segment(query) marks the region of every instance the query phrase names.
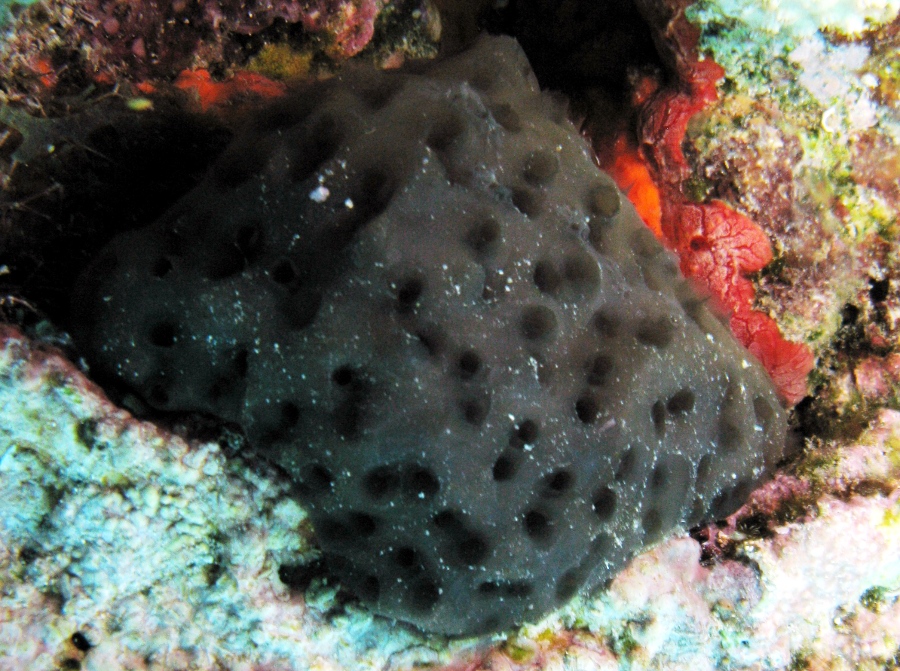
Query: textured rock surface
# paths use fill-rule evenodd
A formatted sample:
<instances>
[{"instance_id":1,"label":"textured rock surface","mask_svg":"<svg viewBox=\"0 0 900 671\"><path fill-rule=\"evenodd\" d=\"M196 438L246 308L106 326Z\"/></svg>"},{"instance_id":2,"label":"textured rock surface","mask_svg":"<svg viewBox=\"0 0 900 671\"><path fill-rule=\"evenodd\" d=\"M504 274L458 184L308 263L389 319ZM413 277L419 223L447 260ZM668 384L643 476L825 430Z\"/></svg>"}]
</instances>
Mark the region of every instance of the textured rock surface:
<instances>
[{"instance_id":1,"label":"textured rock surface","mask_svg":"<svg viewBox=\"0 0 900 671\"><path fill-rule=\"evenodd\" d=\"M530 619L611 576L633 554L674 527L731 513L783 452L784 418L766 375L692 293L666 254L609 179L599 173L557 101L539 92L525 58L511 39L485 38L468 52L417 73L353 73L270 109L223 155L207 180L154 226L116 239L84 274L76 298L77 338L98 372L117 377L158 409L203 411L243 425L253 445L294 477L330 563L349 588L378 611L445 634L481 633Z\"/></svg>"}]
</instances>

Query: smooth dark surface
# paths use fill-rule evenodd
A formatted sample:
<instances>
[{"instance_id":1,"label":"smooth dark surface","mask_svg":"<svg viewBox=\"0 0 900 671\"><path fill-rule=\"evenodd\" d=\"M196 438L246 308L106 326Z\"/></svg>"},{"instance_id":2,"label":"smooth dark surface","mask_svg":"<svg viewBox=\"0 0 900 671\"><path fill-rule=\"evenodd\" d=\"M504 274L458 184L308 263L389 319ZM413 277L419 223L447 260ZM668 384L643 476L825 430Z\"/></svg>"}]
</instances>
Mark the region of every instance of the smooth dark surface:
<instances>
[{"instance_id":1,"label":"smooth dark surface","mask_svg":"<svg viewBox=\"0 0 900 671\"><path fill-rule=\"evenodd\" d=\"M153 226L114 239L82 277L76 291L76 338L99 374L116 376L158 410L199 410L242 425L256 449L295 477L330 567L372 609L442 634L481 634L538 618L582 589L601 584L642 548L673 529L731 513L782 455L786 420L766 374L691 292L675 265L609 178L598 171L557 99L541 94L524 56L511 38L484 38L462 55L409 72L354 72L274 105L224 153L206 180Z\"/></svg>"}]
</instances>

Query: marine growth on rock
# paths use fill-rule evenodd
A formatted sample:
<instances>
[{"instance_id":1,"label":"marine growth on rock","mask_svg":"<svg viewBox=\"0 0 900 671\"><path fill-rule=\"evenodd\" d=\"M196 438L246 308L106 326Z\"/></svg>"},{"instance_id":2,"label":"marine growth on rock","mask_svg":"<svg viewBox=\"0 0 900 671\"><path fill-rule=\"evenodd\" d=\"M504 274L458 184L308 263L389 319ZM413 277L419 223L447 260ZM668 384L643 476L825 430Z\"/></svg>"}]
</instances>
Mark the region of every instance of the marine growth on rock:
<instances>
[{"instance_id":1,"label":"marine growth on rock","mask_svg":"<svg viewBox=\"0 0 900 671\"><path fill-rule=\"evenodd\" d=\"M765 372L693 294L675 264L607 176L599 172L558 99L541 92L515 40L485 37L461 55L402 72L353 72L310 88L265 110L220 158L206 180L154 225L115 238L80 278L72 308L76 338L97 373L118 378L157 410L200 411L241 425L255 449L294 477L328 562L347 588L376 611L446 635L483 634L535 619L580 591L601 585L634 554L675 527L730 514L782 455L786 420Z\"/></svg>"}]
</instances>

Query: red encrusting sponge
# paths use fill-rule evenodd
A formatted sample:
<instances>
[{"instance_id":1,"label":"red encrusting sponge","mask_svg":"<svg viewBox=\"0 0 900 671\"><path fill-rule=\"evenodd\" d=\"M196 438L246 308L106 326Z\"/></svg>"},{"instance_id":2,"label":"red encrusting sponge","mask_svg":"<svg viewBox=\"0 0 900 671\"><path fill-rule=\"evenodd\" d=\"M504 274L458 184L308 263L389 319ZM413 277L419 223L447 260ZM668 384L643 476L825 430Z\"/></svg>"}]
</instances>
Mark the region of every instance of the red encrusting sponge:
<instances>
[{"instance_id":1,"label":"red encrusting sponge","mask_svg":"<svg viewBox=\"0 0 900 671\"><path fill-rule=\"evenodd\" d=\"M724 70L711 59L699 60L695 54L682 60L680 87L659 88L645 82L637 96L639 152L659 192L660 214L659 233L652 221L647 223L679 257L681 270L688 277L698 281L730 315L730 326L737 339L762 362L787 405L794 405L808 394L807 377L814 365L814 356L805 344L786 341L773 318L753 308L755 288L747 276L764 268L773 258L770 242L765 232L751 220L720 201L695 203L684 193L684 185L692 173L681 147L690 119L718 98L716 84L724 75ZM626 183L619 184L629 194L647 191ZM622 178L622 174L612 169L613 177Z\"/></svg>"}]
</instances>

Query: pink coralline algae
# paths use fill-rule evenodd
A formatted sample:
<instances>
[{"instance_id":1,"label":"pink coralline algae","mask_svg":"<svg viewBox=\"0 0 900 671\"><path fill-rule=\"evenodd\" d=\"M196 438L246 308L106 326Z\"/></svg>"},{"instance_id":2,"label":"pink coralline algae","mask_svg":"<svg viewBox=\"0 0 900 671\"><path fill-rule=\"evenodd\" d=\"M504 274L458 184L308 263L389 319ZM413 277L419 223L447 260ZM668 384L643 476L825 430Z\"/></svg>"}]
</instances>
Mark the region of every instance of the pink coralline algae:
<instances>
[{"instance_id":1,"label":"pink coralline algae","mask_svg":"<svg viewBox=\"0 0 900 671\"><path fill-rule=\"evenodd\" d=\"M169 2L162 0L132 0L128 2L113 0L87 0L81 4L82 12L89 22L84 31L84 42L90 46L88 61L100 82L113 83L115 78L109 67L114 64L127 68L138 78L162 74L171 69L187 67L206 27L199 24L196 7L186 2Z\"/></svg>"},{"instance_id":2,"label":"pink coralline algae","mask_svg":"<svg viewBox=\"0 0 900 671\"><path fill-rule=\"evenodd\" d=\"M889 397L893 388L900 386L900 353L892 353L885 357L881 357L872 355L865 358L857 364L853 372L854 381L857 389L864 398L877 399Z\"/></svg>"}]
</instances>

